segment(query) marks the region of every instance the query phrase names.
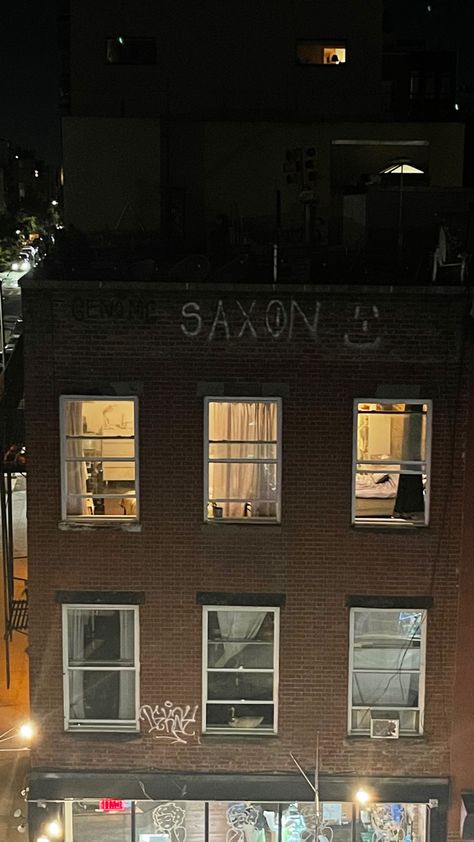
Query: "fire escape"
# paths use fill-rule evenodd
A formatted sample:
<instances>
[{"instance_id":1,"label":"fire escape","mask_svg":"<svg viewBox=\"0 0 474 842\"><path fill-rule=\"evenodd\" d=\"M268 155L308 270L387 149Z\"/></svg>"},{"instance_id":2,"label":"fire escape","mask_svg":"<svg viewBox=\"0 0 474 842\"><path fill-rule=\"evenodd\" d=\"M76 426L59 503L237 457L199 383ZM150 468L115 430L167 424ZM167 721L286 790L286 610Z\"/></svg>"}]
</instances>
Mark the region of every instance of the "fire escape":
<instances>
[{"instance_id":1,"label":"fire escape","mask_svg":"<svg viewBox=\"0 0 474 842\"><path fill-rule=\"evenodd\" d=\"M24 451L24 431L22 401L23 397L23 335L18 335L12 345L5 367L0 374L0 423L2 463L0 497L3 567L4 634L6 673L6 685L10 688L10 645L14 631L26 634L28 627L28 593L26 576L17 576L17 566L26 559L15 557L14 536L13 488L20 478L26 476L26 459Z\"/></svg>"}]
</instances>

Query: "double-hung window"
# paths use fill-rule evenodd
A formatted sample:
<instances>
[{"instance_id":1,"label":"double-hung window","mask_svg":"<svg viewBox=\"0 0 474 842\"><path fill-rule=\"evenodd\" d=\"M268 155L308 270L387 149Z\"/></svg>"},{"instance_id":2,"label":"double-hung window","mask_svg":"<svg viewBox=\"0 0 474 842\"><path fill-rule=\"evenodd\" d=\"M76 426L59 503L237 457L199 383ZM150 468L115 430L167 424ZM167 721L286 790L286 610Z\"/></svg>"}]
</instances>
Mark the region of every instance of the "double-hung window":
<instances>
[{"instance_id":1,"label":"double-hung window","mask_svg":"<svg viewBox=\"0 0 474 842\"><path fill-rule=\"evenodd\" d=\"M383 400L377 399L366 400L356 399L354 405L352 523L363 523L424 526L428 524L429 517L431 427L431 400Z\"/></svg>"},{"instance_id":2,"label":"double-hung window","mask_svg":"<svg viewBox=\"0 0 474 842\"><path fill-rule=\"evenodd\" d=\"M203 628L203 731L207 733L271 734L277 732L278 665L279 637L279 608L205 606Z\"/></svg>"},{"instance_id":3,"label":"double-hung window","mask_svg":"<svg viewBox=\"0 0 474 842\"><path fill-rule=\"evenodd\" d=\"M205 467L204 518L208 521L224 520L243 521L254 520L280 522L281 472L281 400L277 398L240 398L207 398L205 404Z\"/></svg>"},{"instance_id":4,"label":"double-hung window","mask_svg":"<svg viewBox=\"0 0 474 842\"><path fill-rule=\"evenodd\" d=\"M66 731L138 731L139 685L138 673L139 653L138 606L68 604L63 606L64 711Z\"/></svg>"},{"instance_id":5,"label":"double-hung window","mask_svg":"<svg viewBox=\"0 0 474 842\"><path fill-rule=\"evenodd\" d=\"M62 396L61 401L62 510L63 520L135 520L138 516L137 414L137 397L106 397Z\"/></svg>"},{"instance_id":6,"label":"double-hung window","mask_svg":"<svg viewBox=\"0 0 474 842\"><path fill-rule=\"evenodd\" d=\"M355 735L370 735L372 719L385 719L397 721L400 735L417 735L423 732L425 654L426 642L426 610L392 608L386 609L358 607L351 609L350 630L350 650L348 731Z\"/></svg>"}]
</instances>

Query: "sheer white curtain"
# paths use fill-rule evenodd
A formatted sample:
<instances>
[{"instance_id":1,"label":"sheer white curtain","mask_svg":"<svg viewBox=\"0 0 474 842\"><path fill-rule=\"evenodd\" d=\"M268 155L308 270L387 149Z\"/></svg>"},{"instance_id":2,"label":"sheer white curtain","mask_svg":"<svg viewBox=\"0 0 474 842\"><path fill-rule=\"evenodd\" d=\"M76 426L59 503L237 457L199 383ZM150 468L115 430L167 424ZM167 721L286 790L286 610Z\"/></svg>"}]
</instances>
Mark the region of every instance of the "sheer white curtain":
<instances>
[{"instance_id":1,"label":"sheer white curtain","mask_svg":"<svg viewBox=\"0 0 474 842\"><path fill-rule=\"evenodd\" d=\"M89 611L73 609L68 612L68 660L70 665L71 662L84 663L85 659L85 642L84 631L89 619ZM85 715L84 702L84 671L81 669L72 669L68 672L70 677L69 684L69 691L70 697L69 701L70 715L71 719L84 719Z\"/></svg>"},{"instance_id":2,"label":"sheer white curtain","mask_svg":"<svg viewBox=\"0 0 474 842\"><path fill-rule=\"evenodd\" d=\"M257 635L266 615L264 611L254 612L250 611L246 612L238 611L218 611L217 615L220 632L223 640L223 653L216 661L213 666L215 668L223 668L227 666L231 660L243 650L244 650L246 645L245 641L254 639ZM232 642L234 638L244 642Z\"/></svg>"},{"instance_id":3,"label":"sheer white curtain","mask_svg":"<svg viewBox=\"0 0 474 842\"><path fill-rule=\"evenodd\" d=\"M85 461L66 462L67 515L87 515L87 498L70 496L77 494L86 494L86 483L87 477ZM83 401L67 401L66 406L65 420L66 434L66 456L83 457L83 439L67 438L71 436L80 436L83 432Z\"/></svg>"},{"instance_id":4,"label":"sheer white curtain","mask_svg":"<svg viewBox=\"0 0 474 842\"><path fill-rule=\"evenodd\" d=\"M135 670L130 670L122 669L120 673L119 696L119 702L118 715L119 719L135 719ZM134 665L134 612L130 610L122 610L120 613L120 659L129 663L127 665Z\"/></svg>"}]
</instances>

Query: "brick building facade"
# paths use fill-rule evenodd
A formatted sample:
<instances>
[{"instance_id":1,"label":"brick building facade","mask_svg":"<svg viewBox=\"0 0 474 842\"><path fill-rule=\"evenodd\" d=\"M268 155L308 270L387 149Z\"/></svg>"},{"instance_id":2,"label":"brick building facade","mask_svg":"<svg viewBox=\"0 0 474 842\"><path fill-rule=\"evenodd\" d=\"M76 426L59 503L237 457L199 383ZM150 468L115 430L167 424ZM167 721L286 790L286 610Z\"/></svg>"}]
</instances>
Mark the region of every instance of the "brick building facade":
<instances>
[{"instance_id":1,"label":"brick building facade","mask_svg":"<svg viewBox=\"0 0 474 842\"><path fill-rule=\"evenodd\" d=\"M467 410L465 335L466 291L459 288L239 286L61 282L22 280L25 327L25 405L29 458L28 496L31 704L41 735L33 753L30 786L30 826L41 833L46 819L59 815L67 842L100 838L135 842L312 839L314 834L313 780L317 740L319 744L320 835L340 840L445 839L449 807L453 836L459 824L459 799L448 798L464 487L462 446ZM100 617L120 616L120 651L94 662ZM100 713L103 697L94 696L92 715L83 702L89 678L102 682L120 681L116 714ZM251 414L245 434L215 435L217 412L233 413L237 404ZM241 477L249 457L258 462L259 491L242 477L225 496L219 471ZM393 448L375 455L371 437L385 435L389 422ZM358 809L354 792L362 785L368 788L373 811ZM424 498L411 506L398 500L404 483ZM125 653L124 628L137 617L131 650ZM373 503L372 491L391 482L396 490ZM240 622L240 634L224 633L225 616ZM253 457L243 451L251 439L260 441ZM232 661L239 646L254 653ZM100 408L101 426L89 420ZM263 656L270 641L274 659Z\"/></svg>"}]
</instances>

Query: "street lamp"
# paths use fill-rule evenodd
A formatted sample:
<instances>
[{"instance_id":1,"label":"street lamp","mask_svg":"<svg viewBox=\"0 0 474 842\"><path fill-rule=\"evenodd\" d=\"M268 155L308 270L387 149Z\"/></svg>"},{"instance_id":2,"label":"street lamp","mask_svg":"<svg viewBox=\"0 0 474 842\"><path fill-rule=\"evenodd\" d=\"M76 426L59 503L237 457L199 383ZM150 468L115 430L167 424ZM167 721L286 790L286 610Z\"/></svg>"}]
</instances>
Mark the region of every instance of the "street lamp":
<instances>
[{"instance_id":1,"label":"street lamp","mask_svg":"<svg viewBox=\"0 0 474 842\"><path fill-rule=\"evenodd\" d=\"M420 175L424 174L424 170L420 169L412 164L408 158L398 158L379 172L380 175L395 175L399 176L399 193L398 216L397 254L399 262L401 262L403 249L403 200L404 176L409 175Z\"/></svg>"},{"instance_id":2,"label":"street lamp","mask_svg":"<svg viewBox=\"0 0 474 842\"><path fill-rule=\"evenodd\" d=\"M13 739L20 738L23 740L30 740L34 735L34 729L31 723L22 723L24 724L14 726L0 735L0 745ZM0 747L0 752L11 752L28 751L30 750L29 746L17 746L15 747L10 747L6 748Z\"/></svg>"}]
</instances>

